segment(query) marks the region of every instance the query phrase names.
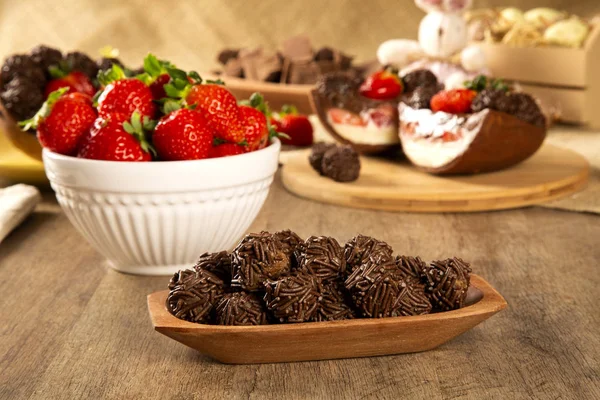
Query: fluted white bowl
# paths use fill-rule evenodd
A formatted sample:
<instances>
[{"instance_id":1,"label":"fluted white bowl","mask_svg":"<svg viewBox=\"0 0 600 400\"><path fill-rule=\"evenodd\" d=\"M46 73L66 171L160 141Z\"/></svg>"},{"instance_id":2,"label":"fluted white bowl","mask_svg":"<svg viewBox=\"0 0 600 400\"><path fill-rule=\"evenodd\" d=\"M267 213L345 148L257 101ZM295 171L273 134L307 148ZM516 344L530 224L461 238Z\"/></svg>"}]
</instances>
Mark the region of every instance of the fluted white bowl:
<instances>
[{"instance_id":1,"label":"fluted white bowl","mask_svg":"<svg viewBox=\"0 0 600 400\"><path fill-rule=\"evenodd\" d=\"M107 259L112 267L123 272L144 275L169 275L182 268L189 268L202 253L231 249L247 230L259 212L266 198L278 165L280 142L276 139L267 148L246 154L213 159L167 162L118 162L90 160L60 155L45 149L42 154L46 172L60 205L77 230Z\"/></svg>"}]
</instances>

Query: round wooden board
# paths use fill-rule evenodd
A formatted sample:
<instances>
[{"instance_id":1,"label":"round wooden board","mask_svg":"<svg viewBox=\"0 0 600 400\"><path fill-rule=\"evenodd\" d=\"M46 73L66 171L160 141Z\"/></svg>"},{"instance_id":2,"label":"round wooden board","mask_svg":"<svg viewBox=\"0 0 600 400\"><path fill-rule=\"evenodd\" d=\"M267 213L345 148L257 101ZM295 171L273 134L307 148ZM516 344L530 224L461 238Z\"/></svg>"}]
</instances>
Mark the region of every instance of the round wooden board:
<instances>
[{"instance_id":1,"label":"round wooden board","mask_svg":"<svg viewBox=\"0 0 600 400\"><path fill-rule=\"evenodd\" d=\"M589 174L589 165L584 157L572 151L546 144L530 159L514 167L498 172L477 175L441 177L421 172L407 162L367 157L361 157L361 175L357 181L350 183L338 183L318 175L308 163L309 150L281 153L281 161L284 165L282 173L283 184L289 191L303 197L322 202L357 208L392 211L425 212L469 212L518 208L557 199L579 191L586 185Z\"/></svg>"}]
</instances>

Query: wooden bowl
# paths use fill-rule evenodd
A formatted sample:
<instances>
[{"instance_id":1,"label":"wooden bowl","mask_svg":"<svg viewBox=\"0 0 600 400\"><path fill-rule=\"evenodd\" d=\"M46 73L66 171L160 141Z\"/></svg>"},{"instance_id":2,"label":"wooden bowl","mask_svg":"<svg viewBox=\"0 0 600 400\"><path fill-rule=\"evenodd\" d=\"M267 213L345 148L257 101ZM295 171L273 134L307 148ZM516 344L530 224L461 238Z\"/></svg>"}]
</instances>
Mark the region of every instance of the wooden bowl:
<instances>
[{"instance_id":1,"label":"wooden bowl","mask_svg":"<svg viewBox=\"0 0 600 400\"><path fill-rule=\"evenodd\" d=\"M506 307L506 300L480 276L472 275L467 301L468 306L458 310L421 316L368 319L292 324L252 326L222 326L191 323L174 317L166 308L167 291L156 292L148 296L148 309L155 330L223 363L238 364L285 362L376 356L425 351L433 349L474 327Z\"/></svg>"},{"instance_id":2,"label":"wooden bowl","mask_svg":"<svg viewBox=\"0 0 600 400\"><path fill-rule=\"evenodd\" d=\"M248 80L224 76L219 78L225 82L228 89L235 95L238 100L248 99L252 93L257 92L261 93L269 104L271 109L278 112L285 104L295 105L300 113L308 115L313 113L310 101L310 91L313 89L314 85L284 84ZM217 79L214 77L208 79Z\"/></svg>"},{"instance_id":3,"label":"wooden bowl","mask_svg":"<svg viewBox=\"0 0 600 400\"><path fill-rule=\"evenodd\" d=\"M17 121L13 120L0 101L0 129L15 147L34 159L41 161L42 159L42 148L37 139L36 135L22 131L17 124Z\"/></svg>"}]
</instances>

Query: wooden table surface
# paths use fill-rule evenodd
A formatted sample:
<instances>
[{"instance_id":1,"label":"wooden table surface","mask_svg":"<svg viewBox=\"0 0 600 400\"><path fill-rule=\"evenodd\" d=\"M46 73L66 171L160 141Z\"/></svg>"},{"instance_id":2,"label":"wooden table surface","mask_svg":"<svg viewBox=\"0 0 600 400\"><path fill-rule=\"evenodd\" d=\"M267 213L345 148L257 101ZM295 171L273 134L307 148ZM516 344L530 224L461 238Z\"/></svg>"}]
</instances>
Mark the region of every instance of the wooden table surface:
<instances>
[{"instance_id":1,"label":"wooden table surface","mask_svg":"<svg viewBox=\"0 0 600 400\"><path fill-rule=\"evenodd\" d=\"M39 210L0 244L0 293L2 315L0 329L0 399L238 399L365 398L388 399L411 398L444 399L600 399L600 216L538 208L475 214L400 214L348 209L303 200L285 192L277 178L267 202L251 230L292 228L302 236L326 233L344 242L359 232L389 241L397 252L433 259L457 255L471 262L475 270L499 290L509 303L508 309L438 349L425 353L371 358L285 364L235 366L219 364L153 331L146 308L146 294L167 288L167 277L137 277L108 270L102 259L75 231L55 202L52 193L47 193Z\"/></svg>"}]
</instances>

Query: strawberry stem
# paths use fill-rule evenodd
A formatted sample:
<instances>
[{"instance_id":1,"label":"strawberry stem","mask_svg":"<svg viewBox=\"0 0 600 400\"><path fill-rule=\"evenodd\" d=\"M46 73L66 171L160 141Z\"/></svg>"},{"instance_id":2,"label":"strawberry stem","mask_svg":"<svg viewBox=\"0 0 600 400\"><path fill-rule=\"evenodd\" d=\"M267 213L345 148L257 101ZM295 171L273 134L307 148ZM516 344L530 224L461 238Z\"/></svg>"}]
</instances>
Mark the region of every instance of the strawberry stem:
<instances>
[{"instance_id":1,"label":"strawberry stem","mask_svg":"<svg viewBox=\"0 0 600 400\"><path fill-rule=\"evenodd\" d=\"M137 111L135 111L132 116L130 121L123 122L123 129L130 134L139 142L142 149L153 156L151 157L157 157L157 152L147 139L147 135L151 134L156 125L156 121L152 120L145 115L142 121L141 114Z\"/></svg>"}]
</instances>

